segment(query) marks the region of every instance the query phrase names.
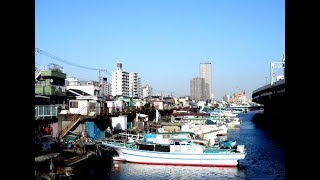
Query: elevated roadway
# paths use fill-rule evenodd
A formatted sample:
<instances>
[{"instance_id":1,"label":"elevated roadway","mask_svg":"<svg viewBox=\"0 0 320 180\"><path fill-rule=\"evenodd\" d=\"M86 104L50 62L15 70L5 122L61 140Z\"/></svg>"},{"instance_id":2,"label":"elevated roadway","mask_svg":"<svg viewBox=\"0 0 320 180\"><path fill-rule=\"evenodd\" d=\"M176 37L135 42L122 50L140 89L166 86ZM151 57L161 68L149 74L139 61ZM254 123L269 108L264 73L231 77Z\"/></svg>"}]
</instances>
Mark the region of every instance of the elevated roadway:
<instances>
[{"instance_id":1,"label":"elevated roadway","mask_svg":"<svg viewBox=\"0 0 320 180\"><path fill-rule=\"evenodd\" d=\"M288 115L286 114L287 98L286 92L285 89L285 79L274 82L273 84L269 84L261 87L252 92L252 101L263 105L264 107L264 113L263 118L259 119L257 123L262 126L273 131L276 131L280 133L283 132L285 122L287 121Z\"/></svg>"}]
</instances>

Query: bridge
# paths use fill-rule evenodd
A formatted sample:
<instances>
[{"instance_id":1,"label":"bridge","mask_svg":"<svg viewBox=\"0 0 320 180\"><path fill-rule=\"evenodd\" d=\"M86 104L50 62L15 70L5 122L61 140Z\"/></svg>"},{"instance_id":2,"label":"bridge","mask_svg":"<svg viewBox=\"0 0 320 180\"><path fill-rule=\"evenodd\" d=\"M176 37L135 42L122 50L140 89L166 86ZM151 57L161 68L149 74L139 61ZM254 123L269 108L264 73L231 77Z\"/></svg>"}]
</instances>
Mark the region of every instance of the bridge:
<instances>
[{"instance_id":1,"label":"bridge","mask_svg":"<svg viewBox=\"0 0 320 180\"><path fill-rule=\"evenodd\" d=\"M256 102L260 104L264 104L271 100L276 98L277 97L284 96L285 94L285 79L283 79L271 84L269 84L259 88L252 92L252 101Z\"/></svg>"},{"instance_id":2,"label":"bridge","mask_svg":"<svg viewBox=\"0 0 320 180\"><path fill-rule=\"evenodd\" d=\"M270 65L270 84L268 84L257 89L253 91L252 96L252 101L257 103L262 104L265 106L268 106L272 104L274 105L278 105L282 103L285 96L285 79L284 75L277 76L277 78L274 72L275 67L276 68L282 68L284 69L284 73L285 75L285 53L281 62L271 62ZM274 101L278 102L276 104L271 102L276 102Z\"/></svg>"},{"instance_id":3,"label":"bridge","mask_svg":"<svg viewBox=\"0 0 320 180\"><path fill-rule=\"evenodd\" d=\"M278 128L279 131L282 127L278 125L279 120L283 120L286 116L285 112L285 108L287 100L287 97L285 89L285 80L284 76L281 76L281 78L277 78L273 72L274 67L275 68L283 68L285 73L285 60L284 56L282 62L272 62L270 65L270 84L268 84L257 89L253 91L252 96L252 101L263 105L264 107L264 115L265 117L262 123L265 126L272 128L272 129L276 130L278 130L274 128L280 127Z\"/></svg>"}]
</instances>

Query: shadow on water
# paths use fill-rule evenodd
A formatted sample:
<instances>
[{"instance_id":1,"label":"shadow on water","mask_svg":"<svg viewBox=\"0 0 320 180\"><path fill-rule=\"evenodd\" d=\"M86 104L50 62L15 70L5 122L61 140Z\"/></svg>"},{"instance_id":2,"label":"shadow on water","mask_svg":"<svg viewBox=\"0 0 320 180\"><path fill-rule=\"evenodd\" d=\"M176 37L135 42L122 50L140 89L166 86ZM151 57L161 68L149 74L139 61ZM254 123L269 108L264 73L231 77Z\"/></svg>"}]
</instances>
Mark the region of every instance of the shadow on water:
<instances>
[{"instance_id":1,"label":"shadow on water","mask_svg":"<svg viewBox=\"0 0 320 180\"><path fill-rule=\"evenodd\" d=\"M74 176L71 178L73 179L86 180L105 180L107 176L108 178L110 175L110 169L111 169L113 165L111 156L106 156L108 157L98 158L92 158L80 163L74 167Z\"/></svg>"},{"instance_id":2,"label":"shadow on water","mask_svg":"<svg viewBox=\"0 0 320 180\"><path fill-rule=\"evenodd\" d=\"M237 141L237 144L244 144L246 148L247 152L246 158L240 161L239 171L244 171L246 175L246 179L284 179L285 175L285 156L284 145L280 135L272 131L273 130L272 126L267 127L265 124L265 116L263 115L263 111L254 111L256 112L251 112L239 114L238 116L241 120L240 130L232 130L228 131L228 139Z\"/></svg>"},{"instance_id":3,"label":"shadow on water","mask_svg":"<svg viewBox=\"0 0 320 180\"><path fill-rule=\"evenodd\" d=\"M257 129L260 129L271 135L276 144L277 143L284 145L285 141L285 134L283 122L285 119L285 117L281 116L273 116L267 115L262 111L260 111L255 113L252 119L252 121Z\"/></svg>"}]
</instances>

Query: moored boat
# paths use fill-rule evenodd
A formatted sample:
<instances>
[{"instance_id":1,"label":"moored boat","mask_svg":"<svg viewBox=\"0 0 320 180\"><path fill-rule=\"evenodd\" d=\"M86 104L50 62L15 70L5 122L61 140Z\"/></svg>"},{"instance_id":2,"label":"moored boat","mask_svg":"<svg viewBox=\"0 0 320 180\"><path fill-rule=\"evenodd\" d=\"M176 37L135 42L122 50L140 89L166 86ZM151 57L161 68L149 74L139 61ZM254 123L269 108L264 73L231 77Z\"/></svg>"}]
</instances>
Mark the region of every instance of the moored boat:
<instances>
[{"instance_id":1,"label":"moored boat","mask_svg":"<svg viewBox=\"0 0 320 180\"><path fill-rule=\"evenodd\" d=\"M117 155L113 156L114 160L131 162L133 163L148 164L171 165L194 166L215 166L232 167L237 166L240 160L244 159L246 155L246 151L243 145L235 145L228 147L210 147L195 143L189 140L174 140L170 145L162 144L134 143L126 143L110 141L100 141L103 146L114 149L117 153Z\"/></svg>"}]
</instances>

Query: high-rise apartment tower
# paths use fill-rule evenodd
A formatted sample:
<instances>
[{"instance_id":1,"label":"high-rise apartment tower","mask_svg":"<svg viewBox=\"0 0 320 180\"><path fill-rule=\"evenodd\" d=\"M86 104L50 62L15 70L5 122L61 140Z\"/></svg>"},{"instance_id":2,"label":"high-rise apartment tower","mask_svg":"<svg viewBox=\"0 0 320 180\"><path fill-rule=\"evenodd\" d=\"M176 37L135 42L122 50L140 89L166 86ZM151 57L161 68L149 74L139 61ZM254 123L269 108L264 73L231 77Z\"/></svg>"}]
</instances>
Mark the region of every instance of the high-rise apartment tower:
<instances>
[{"instance_id":1,"label":"high-rise apartment tower","mask_svg":"<svg viewBox=\"0 0 320 180\"><path fill-rule=\"evenodd\" d=\"M206 100L212 99L213 98L212 85L212 67L211 63L200 63L199 72L199 76L202 78L204 78L205 84L205 89L204 96Z\"/></svg>"},{"instance_id":2,"label":"high-rise apartment tower","mask_svg":"<svg viewBox=\"0 0 320 180\"><path fill-rule=\"evenodd\" d=\"M141 95L141 80L138 76L138 73L132 73L126 72L122 70L122 65L121 63L117 63L117 66L116 71L112 72L112 76L111 91L112 96L116 96L135 97L140 97Z\"/></svg>"}]
</instances>

